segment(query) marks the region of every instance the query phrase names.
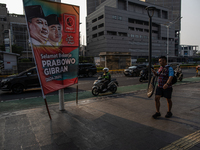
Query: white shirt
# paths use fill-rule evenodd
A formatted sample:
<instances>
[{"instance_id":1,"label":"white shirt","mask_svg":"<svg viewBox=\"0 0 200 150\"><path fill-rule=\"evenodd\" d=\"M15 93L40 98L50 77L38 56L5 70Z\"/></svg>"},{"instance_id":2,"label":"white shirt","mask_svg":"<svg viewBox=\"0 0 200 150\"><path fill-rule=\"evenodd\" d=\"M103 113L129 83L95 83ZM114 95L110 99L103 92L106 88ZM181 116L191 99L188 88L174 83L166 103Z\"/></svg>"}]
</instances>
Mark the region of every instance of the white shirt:
<instances>
[{"instance_id":1,"label":"white shirt","mask_svg":"<svg viewBox=\"0 0 200 150\"><path fill-rule=\"evenodd\" d=\"M31 37L30 39L31 39L32 44L36 46L40 46L51 45L49 41L48 41L44 44Z\"/></svg>"}]
</instances>

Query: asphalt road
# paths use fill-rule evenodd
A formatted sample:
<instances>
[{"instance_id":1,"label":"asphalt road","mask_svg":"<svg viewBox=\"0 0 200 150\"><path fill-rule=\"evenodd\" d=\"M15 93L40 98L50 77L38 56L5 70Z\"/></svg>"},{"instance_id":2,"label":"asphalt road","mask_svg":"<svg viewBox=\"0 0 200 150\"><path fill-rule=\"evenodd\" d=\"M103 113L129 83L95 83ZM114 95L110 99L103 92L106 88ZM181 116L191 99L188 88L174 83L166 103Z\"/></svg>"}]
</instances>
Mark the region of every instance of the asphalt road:
<instances>
[{"instance_id":1,"label":"asphalt road","mask_svg":"<svg viewBox=\"0 0 200 150\"><path fill-rule=\"evenodd\" d=\"M11 92L5 91L1 91L0 89L0 101L16 100L21 99L36 97L42 96L41 89L37 88L38 89L32 89L26 90L21 94L14 94ZM126 77L122 74L116 74L111 76L113 77L111 78L116 78L119 84L119 86L125 86L137 84L141 84L141 82L139 82L139 77ZM98 77L94 77L90 78L79 78L79 82L78 87L79 91L91 90L91 89L93 85L94 80L98 79L96 78ZM196 73L195 69L184 69L182 70L183 72L184 78L192 77L196 75ZM65 93L69 93L76 92L76 89L77 85L72 85L74 86L68 87L64 89ZM57 95L58 93L58 91L57 91L49 94L47 95Z\"/></svg>"}]
</instances>

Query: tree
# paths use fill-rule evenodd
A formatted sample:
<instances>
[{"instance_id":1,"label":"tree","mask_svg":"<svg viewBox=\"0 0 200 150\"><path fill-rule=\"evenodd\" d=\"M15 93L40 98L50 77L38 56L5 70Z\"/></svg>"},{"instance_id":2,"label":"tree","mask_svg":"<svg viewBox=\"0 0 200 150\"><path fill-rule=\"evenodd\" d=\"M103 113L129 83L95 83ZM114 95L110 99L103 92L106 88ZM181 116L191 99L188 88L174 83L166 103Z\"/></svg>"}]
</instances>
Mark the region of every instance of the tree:
<instances>
[{"instance_id":1,"label":"tree","mask_svg":"<svg viewBox=\"0 0 200 150\"><path fill-rule=\"evenodd\" d=\"M16 53L21 55L23 50L23 47L21 47L16 45L12 45L12 53Z\"/></svg>"}]
</instances>

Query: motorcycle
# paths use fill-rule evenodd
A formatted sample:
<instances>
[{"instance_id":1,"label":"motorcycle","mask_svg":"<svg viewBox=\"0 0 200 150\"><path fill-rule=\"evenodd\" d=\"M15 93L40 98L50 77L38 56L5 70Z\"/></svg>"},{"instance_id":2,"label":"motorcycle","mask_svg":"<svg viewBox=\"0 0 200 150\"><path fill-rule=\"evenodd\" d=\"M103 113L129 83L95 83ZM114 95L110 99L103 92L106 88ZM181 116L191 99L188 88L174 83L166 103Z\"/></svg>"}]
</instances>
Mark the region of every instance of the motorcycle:
<instances>
[{"instance_id":1,"label":"motorcycle","mask_svg":"<svg viewBox=\"0 0 200 150\"><path fill-rule=\"evenodd\" d=\"M110 91L114 94L117 90L118 82L117 83L116 79L112 79L108 85L107 84L107 88L103 88L104 82L106 80L100 77L98 79L94 81L92 89L92 93L94 96L98 96L100 92L101 93L105 93Z\"/></svg>"},{"instance_id":2,"label":"motorcycle","mask_svg":"<svg viewBox=\"0 0 200 150\"><path fill-rule=\"evenodd\" d=\"M141 70L140 72L140 76L139 81L142 82L144 81L142 80L148 80L148 71L144 70Z\"/></svg>"},{"instance_id":3,"label":"motorcycle","mask_svg":"<svg viewBox=\"0 0 200 150\"><path fill-rule=\"evenodd\" d=\"M175 69L174 73L175 71L175 75L177 78L177 80L182 81L183 77L183 75L182 71L176 71Z\"/></svg>"}]
</instances>

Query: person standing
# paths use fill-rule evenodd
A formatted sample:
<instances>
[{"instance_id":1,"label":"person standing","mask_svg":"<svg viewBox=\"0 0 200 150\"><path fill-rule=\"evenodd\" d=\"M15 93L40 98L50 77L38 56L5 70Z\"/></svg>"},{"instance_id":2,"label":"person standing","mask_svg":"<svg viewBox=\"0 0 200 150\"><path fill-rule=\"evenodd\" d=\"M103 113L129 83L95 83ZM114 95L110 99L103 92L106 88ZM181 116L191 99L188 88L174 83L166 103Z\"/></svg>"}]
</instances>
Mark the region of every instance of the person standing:
<instances>
[{"instance_id":1,"label":"person standing","mask_svg":"<svg viewBox=\"0 0 200 150\"><path fill-rule=\"evenodd\" d=\"M167 58L165 56L161 56L159 59L160 67L158 71L156 73L154 69L152 69L152 73L153 71L154 75L159 76L158 81L158 85L156 89L155 98L156 113L152 116L155 119L161 116L160 109L160 99L161 97L165 97L167 101L168 111L165 117L168 118L172 117L172 115L173 115L171 111L172 107L172 100L171 100L173 88L172 90L172 81L174 74L173 68L168 65L167 64Z\"/></svg>"}]
</instances>

